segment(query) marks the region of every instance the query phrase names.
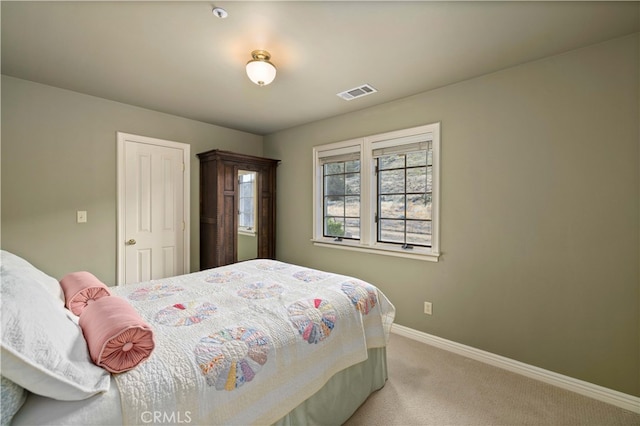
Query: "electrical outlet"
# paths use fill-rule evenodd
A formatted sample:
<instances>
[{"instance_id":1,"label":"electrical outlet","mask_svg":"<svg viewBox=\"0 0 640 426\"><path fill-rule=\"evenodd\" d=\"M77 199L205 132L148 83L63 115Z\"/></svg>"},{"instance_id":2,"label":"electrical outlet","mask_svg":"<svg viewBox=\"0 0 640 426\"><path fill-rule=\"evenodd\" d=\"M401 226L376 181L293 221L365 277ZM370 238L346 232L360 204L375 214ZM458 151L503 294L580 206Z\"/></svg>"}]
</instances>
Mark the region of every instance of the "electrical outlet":
<instances>
[{"instance_id":1,"label":"electrical outlet","mask_svg":"<svg viewBox=\"0 0 640 426\"><path fill-rule=\"evenodd\" d=\"M424 305L424 313L428 315L432 315L432 303L430 302L426 302L425 300Z\"/></svg>"}]
</instances>

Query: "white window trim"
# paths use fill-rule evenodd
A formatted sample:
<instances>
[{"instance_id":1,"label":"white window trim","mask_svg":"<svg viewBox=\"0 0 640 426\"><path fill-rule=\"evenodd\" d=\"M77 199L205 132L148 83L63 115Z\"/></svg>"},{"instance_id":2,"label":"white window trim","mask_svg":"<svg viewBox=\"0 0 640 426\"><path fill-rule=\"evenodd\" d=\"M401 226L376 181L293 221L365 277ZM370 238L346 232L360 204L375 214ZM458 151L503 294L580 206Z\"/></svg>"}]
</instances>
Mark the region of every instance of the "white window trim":
<instances>
[{"instance_id":1,"label":"white window trim","mask_svg":"<svg viewBox=\"0 0 640 426\"><path fill-rule=\"evenodd\" d=\"M256 236L256 233L254 229L252 227L252 230L248 230L248 229L243 227L239 227L238 230L238 234L247 236L254 237Z\"/></svg>"},{"instance_id":2,"label":"white window trim","mask_svg":"<svg viewBox=\"0 0 640 426\"><path fill-rule=\"evenodd\" d=\"M251 236L255 236L257 231L256 226L258 218L257 217L257 172L248 170L246 174L253 174L252 188L253 196L253 220L254 226L252 227L238 226L238 234L241 235ZM238 210L238 217L240 213ZM238 221L239 223L239 216Z\"/></svg>"},{"instance_id":3,"label":"white window trim","mask_svg":"<svg viewBox=\"0 0 640 426\"><path fill-rule=\"evenodd\" d=\"M313 234L312 241L315 246L357 251L437 262L441 254L440 249L440 122L421 126L313 147ZM374 160L372 153L374 147L389 146L415 142L414 136L429 134L432 145L432 244L431 248L416 246L409 251L395 244L376 242L376 224L373 217L376 210L376 198ZM338 241L330 237L324 237L323 232L324 213L323 208L322 173L321 158L350 150L350 147L356 147L360 150L361 168L361 216L360 240L345 239Z\"/></svg>"}]
</instances>

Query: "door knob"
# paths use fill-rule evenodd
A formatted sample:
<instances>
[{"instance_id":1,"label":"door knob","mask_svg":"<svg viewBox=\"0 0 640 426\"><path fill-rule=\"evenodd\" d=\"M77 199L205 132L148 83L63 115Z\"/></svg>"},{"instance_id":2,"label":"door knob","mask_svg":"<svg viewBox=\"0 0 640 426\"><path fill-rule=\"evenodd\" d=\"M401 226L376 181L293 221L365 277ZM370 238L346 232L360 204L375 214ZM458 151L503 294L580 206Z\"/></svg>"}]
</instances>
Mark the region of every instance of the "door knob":
<instances>
[{"instance_id":1,"label":"door knob","mask_svg":"<svg viewBox=\"0 0 640 426\"><path fill-rule=\"evenodd\" d=\"M134 245L136 244L136 240L134 239L130 239L125 243L128 245Z\"/></svg>"}]
</instances>

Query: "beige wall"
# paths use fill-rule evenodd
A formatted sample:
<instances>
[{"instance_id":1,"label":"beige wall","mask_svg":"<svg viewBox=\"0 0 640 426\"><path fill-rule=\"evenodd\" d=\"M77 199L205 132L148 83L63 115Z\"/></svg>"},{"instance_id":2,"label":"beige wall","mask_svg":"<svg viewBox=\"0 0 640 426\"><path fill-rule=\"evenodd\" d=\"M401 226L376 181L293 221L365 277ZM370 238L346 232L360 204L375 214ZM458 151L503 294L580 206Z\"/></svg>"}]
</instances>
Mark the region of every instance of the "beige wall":
<instances>
[{"instance_id":1,"label":"beige wall","mask_svg":"<svg viewBox=\"0 0 640 426\"><path fill-rule=\"evenodd\" d=\"M198 268L198 152L218 148L282 159L278 172L278 259L358 276L379 285L398 308L396 323L640 397L640 133L639 36L632 36L531 63L383 105L324 120L267 136L263 149L261 137L3 76L2 80L1 223L2 248L20 254L56 278L71 270L88 269L110 284L115 283L116 233L116 130L191 144L191 268ZM429 123L442 122L442 261L432 263L314 247L311 243L311 146ZM75 224L75 210L88 210L89 223ZM433 301L434 316L422 315L422 301Z\"/></svg>"},{"instance_id":2,"label":"beige wall","mask_svg":"<svg viewBox=\"0 0 640 426\"><path fill-rule=\"evenodd\" d=\"M110 285L116 281L116 233L117 203L116 180L116 135L118 131L191 144L191 270L199 270L199 164L196 153L216 148L254 155L263 155L262 136L255 135L156 112L2 75L2 144L1 148L2 248L23 256L50 275L59 278L66 273L77 270L88 270ZM76 224L76 210L87 210L88 223Z\"/></svg>"},{"instance_id":3,"label":"beige wall","mask_svg":"<svg viewBox=\"0 0 640 426\"><path fill-rule=\"evenodd\" d=\"M237 251L238 261L254 259L258 257L257 250L257 236L253 236L238 234L237 238L239 238L237 242L238 246Z\"/></svg>"},{"instance_id":4,"label":"beige wall","mask_svg":"<svg viewBox=\"0 0 640 426\"><path fill-rule=\"evenodd\" d=\"M401 100L265 136L265 156L283 160L278 169L278 259L357 276L379 285L396 306L398 324L640 397L640 241L640 231L639 36L635 35L487 75ZM442 260L434 263L312 246L312 146L424 124L441 121L442 173L441 240ZM433 301L433 316L423 315L423 301Z\"/></svg>"}]
</instances>

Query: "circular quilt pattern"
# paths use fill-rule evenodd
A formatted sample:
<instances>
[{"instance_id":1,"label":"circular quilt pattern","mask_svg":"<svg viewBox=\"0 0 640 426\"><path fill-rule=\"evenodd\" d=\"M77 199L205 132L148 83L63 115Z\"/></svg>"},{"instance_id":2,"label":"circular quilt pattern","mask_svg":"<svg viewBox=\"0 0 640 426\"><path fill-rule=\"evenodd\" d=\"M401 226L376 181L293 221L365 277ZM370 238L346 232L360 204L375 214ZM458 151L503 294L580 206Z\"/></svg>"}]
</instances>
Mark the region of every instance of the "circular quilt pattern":
<instances>
[{"instance_id":1,"label":"circular quilt pattern","mask_svg":"<svg viewBox=\"0 0 640 426\"><path fill-rule=\"evenodd\" d=\"M358 311L366 315L377 304L377 293L375 288L369 284L359 280L350 280L343 283L341 287L342 291L347 295Z\"/></svg>"},{"instance_id":2,"label":"circular quilt pattern","mask_svg":"<svg viewBox=\"0 0 640 426\"><path fill-rule=\"evenodd\" d=\"M196 301L190 301L192 302L179 303L169 306L159 311L155 317L155 322L163 325L174 326L188 326L202 322L205 319L214 314L217 310L216 306L208 302L200 303Z\"/></svg>"},{"instance_id":3,"label":"circular quilt pattern","mask_svg":"<svg viewBox=\"0 0 640 426\"><path fill-rule=\"evenodd\" d=\"M223 271L221 272L216 272L206 277L205 281L212 283L226 283L237 280L242 279L245 275L244 273L237 271Z\"/></svg>"},{"instance_id":4,"label":"circular quilt pattern","mask_svg":"<svg viewBox=\"0 0 640 426\"><path fill-rule=\"evenodd\" d=\"M276 271L286 269L291 266L277 261L265 259L265 260L256 261L255 265L257 269L272 271Z\"/></svg>"},{"instance_id":5,"label":"circular quilt pattern","mask_svg":"<svg viewBox=\"0 0 640 426\"><path fill-rule=\"evenodd\" d=\"M153 300L171 296L184 290L183 288L175 285L159 283L151 286L139 288L128 295L129 300L139 301Z\"/></svg>"},{"instance_id":6,"label":"circular quilt pattern","mask_svg":"<svg viewBox=\"0 0 640 426\"><path fill-rule=\"evenodd\" d=\"M332 305L324 299L311 299L298 301L288 307L288 314L291 321L298 330L303 339L310 344L312 343L316 344L329 336L336 323L337 318L336 313Z\"/></svg>"},{"instance_id":7,"label":"circular quilt pattern","mask_svg":"<svg viewBox=\"0 0 640 426\"><path fill-rule=\"evenodd\" d=\"M251 299L262 299L274 297L278 296L283 293L284 287L279 284L274 282L264 281L259 281L261 282L256 282L245 285L245 286L237 291L238 295L244 298Z\"/></svg>"},{"instance_id":8,"label":"circular quilt pattern","mask_svg":"<svg viewBox=\"0 0 640 426\"><path fill-rule=\"evenodd\" d=\"M331 275L320 271L308 269L309 270L300 270L292 275L297 279L303 281L307 283L316 282L327 278Z\"/></svg>"},{"instance_id":9,"label":"circular quilt pattern","mask_svg":"<svg viewBox=\"0 0 640 426\"><path fill-rule=\"evenodd\" d=\"M241 327L224 329L214 334L202 338L194 350L196 361L206 379L208 386L214 386L218 390L224 390L231 391L252 380L267 361L272 344L269 336L257 329Z\"/></svg>"}]
</instances>

